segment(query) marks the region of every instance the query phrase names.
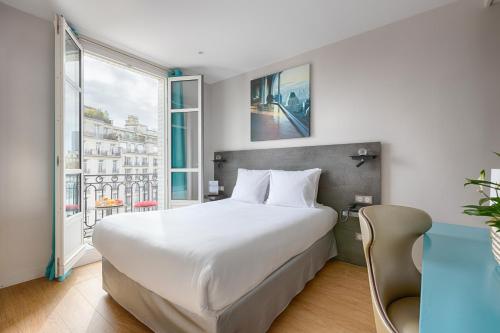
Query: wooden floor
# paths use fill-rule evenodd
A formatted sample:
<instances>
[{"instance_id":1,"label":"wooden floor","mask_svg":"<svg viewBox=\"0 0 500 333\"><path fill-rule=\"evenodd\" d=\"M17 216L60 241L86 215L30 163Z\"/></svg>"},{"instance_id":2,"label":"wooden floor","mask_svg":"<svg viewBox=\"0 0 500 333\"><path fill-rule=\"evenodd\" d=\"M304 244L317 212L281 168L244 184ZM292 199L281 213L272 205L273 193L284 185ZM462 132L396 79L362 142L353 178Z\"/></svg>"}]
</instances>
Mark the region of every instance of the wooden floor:
<instances>
[{"instance_id":1,"label":"wooden floor","mask_svg":"<svg viewBox=\"0 0 500 333\"><path fill-rule=\"evenodd\" d=\"M38 279L0 290L0 332L96 332L150 332L147 328L121 307L101 289L101 266L100 262L78 268L62 283ZM316 333L329 332L375 332L370 300L366 269L341 262L334 261L327 264L314 280L308 283L304 291L295 298L289 306L275 321L269 332L277 333L312 332Z\"/></svg>"}]
</instances>

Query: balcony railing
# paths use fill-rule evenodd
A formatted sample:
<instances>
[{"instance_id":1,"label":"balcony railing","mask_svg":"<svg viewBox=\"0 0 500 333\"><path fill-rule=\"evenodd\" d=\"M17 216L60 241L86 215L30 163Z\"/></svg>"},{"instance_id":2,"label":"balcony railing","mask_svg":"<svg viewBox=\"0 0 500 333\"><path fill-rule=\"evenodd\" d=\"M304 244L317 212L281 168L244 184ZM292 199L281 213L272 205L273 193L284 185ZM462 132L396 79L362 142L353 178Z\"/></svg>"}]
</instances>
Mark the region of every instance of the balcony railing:
<instances>
[{"instance_id":1,"label":"balcony railing","mask_svg":"<svg viewBox=\"0 0 500 333\"><path fill-rule=\"evenodd\" d=\"M86 149L84 153L88 156L99 157L121 157L121 152L120 150L115 148L115 150L110 150L112 151L100 149Z\"/></svg>"},{"instance_id":2,"label":"balcony railing","mask_svg":"<svg viewBox=\"0 0 500 333\"><path fill-rule=\"evenodd\" d=\"M158 209L158 176L155 174L116 174L104 175L84 175L84 237L88 239L92 236L94 225L104 217L113 214L126 212L156 210Z\"/></svg>"},{"instance_id":3,"label":"balcony railing","mask_svg":"<svg viewBox=\"0 0 500 333\"><path fill-rule=\"evenodd\" d=\"M130 148L125 150L125 153L132 154L147 154L148 152L144 149L130 149Z\"/></svg>"},{"instance_id":4,"label":"balcony railing","mask_svg":"<svg viewBox=\"0 0 500 333\"><path fill-rule=\"evenodd\" d=\"M97 133L89 131L84 131L84 137L86 137L98 139L102 139L115 141L119 140L119 138L118 134L114 133Z\"/></svg>"},{"instance_id":5,"label":"balcony railing","mask_svg":"<svg viewBox=\"0 0 500 333\"><path fill-rule=\"evenodd\" d=\"M107 133L103 134L102 138L107 140L111 140L115 141L119 139L119 138L118 134L114 133Z\"/></svg>"}]
</instances>

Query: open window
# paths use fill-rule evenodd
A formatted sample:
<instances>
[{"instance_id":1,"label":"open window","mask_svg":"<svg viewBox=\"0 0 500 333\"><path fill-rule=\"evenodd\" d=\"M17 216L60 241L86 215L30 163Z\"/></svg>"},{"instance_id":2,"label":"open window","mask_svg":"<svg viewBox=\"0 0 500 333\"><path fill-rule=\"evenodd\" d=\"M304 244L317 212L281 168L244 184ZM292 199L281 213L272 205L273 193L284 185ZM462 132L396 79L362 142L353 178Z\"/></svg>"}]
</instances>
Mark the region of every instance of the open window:
<instances>
[{"instance_id":1,"label":"open window","mask_svg":"<svg viewBox=\"0 0 500 333\"><path fill-rule=\"evenodd\" d=\"M63 277L84 253L83 229L82 190L83 179L82 164L82 116L83 76L82 47L78 40L69 27L62 16L57 16L55 23L55 167L55 269L55 277Z\"/></svg>"},{"instance_id":2,"label":"open window","mask_svg":"<svg viewBox=\"0 0 500 333\"><path fill-rule=\"evenodd\" d=\"M173 208L202 202L203 196L203 135L202 76L181 76L168 78L168 117L169 121L168 146L169 166L168 170L169 208Z\"/></svg>"},{"instance_id":3,"label":"open window","mask_svg":"<svg viewBox=\"0 0 500 333\"><path fill-rule=\"evenodd\" d=\"M48 276L63 279L68 272L85 255L81 262L89 262L88 252L96 252L91 241L94 226L107 216L112 214L163 209L203 202L203 189L202 76L186 76L167 78L167 69L110 47L84 36L78 38L62 16L56 16L55 23L55 191L54 259L46 272ZM122 85L128 86L129 90L123 92Z\"/></svg>"}]
</instances>

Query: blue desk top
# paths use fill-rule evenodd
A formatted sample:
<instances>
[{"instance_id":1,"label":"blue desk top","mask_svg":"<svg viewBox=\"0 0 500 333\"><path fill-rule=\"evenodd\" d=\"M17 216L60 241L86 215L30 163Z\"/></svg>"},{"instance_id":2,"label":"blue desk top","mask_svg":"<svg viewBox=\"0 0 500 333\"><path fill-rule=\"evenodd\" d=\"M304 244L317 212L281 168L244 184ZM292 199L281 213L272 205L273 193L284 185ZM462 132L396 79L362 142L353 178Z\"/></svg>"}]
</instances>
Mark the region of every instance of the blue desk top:
<instances>
[{"instance_id":1,"label":"blue desk top","mask_svg":"<svg viewBox=\"0 0 500 333\"><path fill-rule=\"evenodd\" d=\"M420 332L424 333L463 332L500 332L500 269L497 265L491 252L491 244L489 236L489 229L438 223L434 223L432 228L425 234L424 239L420 317Z\"/></svg>"}]
</instances>

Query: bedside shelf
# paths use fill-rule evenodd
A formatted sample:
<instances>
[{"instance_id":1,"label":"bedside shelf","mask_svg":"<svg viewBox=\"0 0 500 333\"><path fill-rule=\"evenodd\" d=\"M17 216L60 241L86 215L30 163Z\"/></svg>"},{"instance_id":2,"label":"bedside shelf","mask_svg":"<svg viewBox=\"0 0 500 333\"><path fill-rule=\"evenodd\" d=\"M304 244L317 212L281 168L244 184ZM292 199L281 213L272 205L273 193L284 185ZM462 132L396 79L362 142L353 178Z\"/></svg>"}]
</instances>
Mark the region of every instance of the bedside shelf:
<instances>
[{"instance_id":1,"label":"bedside shelf","mask_svg":"<svg viewBox=\"0 0 500 333\"><path fill-rule=\"evenodd\" d=\"M226 159L214 159L211 161L215 164L213 165L217 165L218 168L221 168L226 161Z\"/></svg>"},{"instance_id":2,"label":"bedside shelf","mask_svg":"<svg viewBox=\"0 0 500 333\"><path fill-rule=\"evenodd\" d=\"M349 218L350 217L358 218L359 216L358 212L350 212L349 214ZM342 217L346 217L348 216L347 211L343 210L342 211Z\"/></svg>"},{"instance_id":3,"label":"bedside shelf","mask_svg":"<svg viewBox=\"0 0 500 333\"><path fill-rule=\"evenodd\" d=\"M365 163L365 162L376 159L377 157L377 155L372 154L368 154L366 155L350 155L351 159L358 161L359 161L356 167L359 167Z\"/></svg>"},{"instance_id":4,"label":"bedside shelf","mask_svg":"<svg viewBox=\"0 0 500 333\"><path fill-rule=\"evenodd\" d=\"M214 194L208 194L204 195L204 200L205 202L216 201L228 198L226 194L222 193L216 195Z\"/></svg>"}]
</instances>

